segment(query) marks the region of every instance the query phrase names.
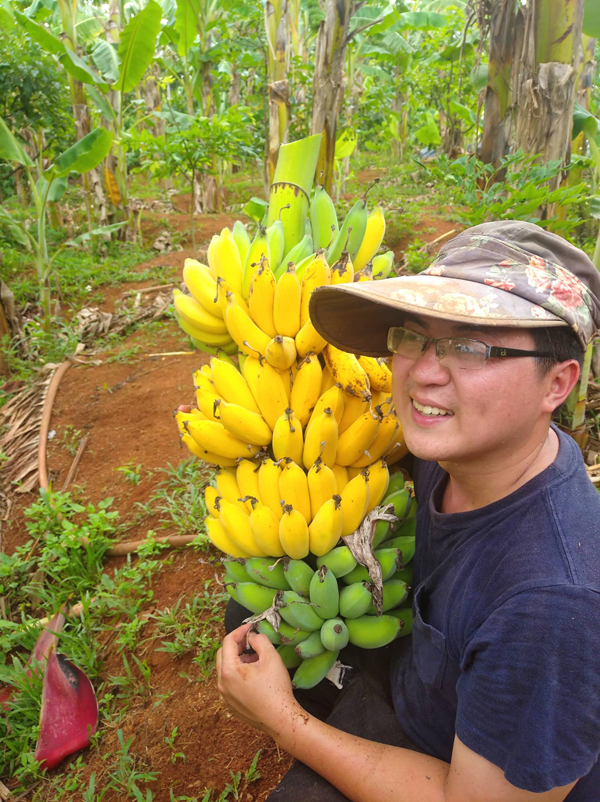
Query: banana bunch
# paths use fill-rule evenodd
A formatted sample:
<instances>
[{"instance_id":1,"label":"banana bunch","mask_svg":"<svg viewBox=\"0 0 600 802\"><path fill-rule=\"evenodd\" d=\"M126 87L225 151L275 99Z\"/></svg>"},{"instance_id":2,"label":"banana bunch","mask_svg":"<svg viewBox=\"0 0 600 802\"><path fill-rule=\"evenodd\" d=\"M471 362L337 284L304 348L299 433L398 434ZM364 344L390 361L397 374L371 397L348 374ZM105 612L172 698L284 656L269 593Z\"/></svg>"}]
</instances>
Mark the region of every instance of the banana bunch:
<instances>
[{"instance_id":1,"label":"banana bunch","mask_svg":"<svg viewBox=\"0 0 600 802\"><path fill-rule=\"evenodd\" d=\"M293 685L297 688L309 688L321 681L332 667L341 649L350 644L369 649L385 646L397 637L410 634L412 626L412 610L407 604L411 586L416 504L399 473L395 474L390 489L382 503L393 507L397 522L379 521L373 538L374 555L382 567L383 589L382 614L378 614L373 601L372 586L365 568L359 565L347 545L337 546L317 558L310 554L306 559L263 557L256 556L225 560L225 584L231 596L255 615L255 630L267 636L276 647L285 665L294 670ZM222 488L216 487L209 494L214 509L217 492ZM275 617L265 615L267 611L278 613Z\"/></svg>"}]
</instances>

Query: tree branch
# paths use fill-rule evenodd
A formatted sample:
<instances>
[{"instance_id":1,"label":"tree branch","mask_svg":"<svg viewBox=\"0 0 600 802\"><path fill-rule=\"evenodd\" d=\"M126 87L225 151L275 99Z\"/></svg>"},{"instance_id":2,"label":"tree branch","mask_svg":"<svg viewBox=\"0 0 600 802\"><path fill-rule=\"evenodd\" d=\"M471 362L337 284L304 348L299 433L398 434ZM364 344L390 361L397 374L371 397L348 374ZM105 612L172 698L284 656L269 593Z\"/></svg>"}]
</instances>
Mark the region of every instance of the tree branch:
<instances>
[{"instance_id":1,"label":"tree branch","mask_svg":"<svg viewBox=\"0 0 600 802\"><path fill-rule=\"evenodd\" d=\"M345 42L345 46L359 33L377 24L381 23L384 19L384 16L375 20L369 22L355 29L347 35Z\"/></svg>"}]
</instances>

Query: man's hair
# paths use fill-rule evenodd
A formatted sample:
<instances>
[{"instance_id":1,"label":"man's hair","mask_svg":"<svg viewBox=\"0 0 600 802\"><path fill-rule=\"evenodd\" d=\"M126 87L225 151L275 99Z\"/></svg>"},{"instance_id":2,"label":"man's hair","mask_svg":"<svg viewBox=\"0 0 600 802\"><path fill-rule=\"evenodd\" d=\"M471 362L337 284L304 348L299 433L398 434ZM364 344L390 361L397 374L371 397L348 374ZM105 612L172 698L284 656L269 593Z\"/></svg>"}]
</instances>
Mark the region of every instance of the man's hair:
<instances>
[{"instance_id":1,"label":"man's hair","mask_svg":"<svg viewBox=\"0 0 600 802\"><path fill-rule=\"evenodd\" d=\"M543 327L529 329L535 344L535 350L551 353L552 357L534 357L542 376L544 376L558 363L573 359L582 367L585 353L579 340L570 327Z\"/></svg>"}]
</instances>

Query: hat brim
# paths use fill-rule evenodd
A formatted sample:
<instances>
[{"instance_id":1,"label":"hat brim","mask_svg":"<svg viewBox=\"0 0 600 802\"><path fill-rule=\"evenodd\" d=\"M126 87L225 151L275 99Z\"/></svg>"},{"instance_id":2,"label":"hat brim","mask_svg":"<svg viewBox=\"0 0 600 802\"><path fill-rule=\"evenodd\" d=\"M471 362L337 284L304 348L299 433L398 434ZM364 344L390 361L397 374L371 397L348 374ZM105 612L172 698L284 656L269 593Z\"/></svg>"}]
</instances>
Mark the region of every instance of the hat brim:
<instances>
[{"instance_id":1,"label":"hat brim","mask_svg":"<svg viewBox=\"0 0 600 802\"><path fill-rule=\"evenodd\" d=\"M439 276L419 274L382 280L319 287L312 294L309 308L311 321L320 335L340 350L375 357L388 357L387 336L390 327L401 325L406 314L433 317L475 326L530 328L557 326L569 326L566 322L549 311L505 290L476 282Z\"/></svg>"}]
</instances>

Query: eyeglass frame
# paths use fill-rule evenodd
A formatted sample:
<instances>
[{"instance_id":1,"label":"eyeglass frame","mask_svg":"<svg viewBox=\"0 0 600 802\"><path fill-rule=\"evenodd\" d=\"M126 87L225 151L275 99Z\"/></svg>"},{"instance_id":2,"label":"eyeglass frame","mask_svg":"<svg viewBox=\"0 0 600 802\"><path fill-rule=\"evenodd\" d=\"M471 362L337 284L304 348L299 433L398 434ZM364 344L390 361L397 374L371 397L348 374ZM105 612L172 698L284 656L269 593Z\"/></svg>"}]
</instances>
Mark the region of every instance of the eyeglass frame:
<instances>
[{"instance_id":1,"label":"eyeglass frame","mask_svg":"<svg viewBox=\"0 0 600 802\"><path fill-rule=\"evenodd\" d=\"M476 343L485 347L486 351L483 363L480 368L466 367L460 368L471 370L483 369L489 358L503 358L534 357L553 358L554 354L538 351L533 351L511 348L500 346L491 346L484 342L473 338L457 337L448 337L432 338L405 328L406 327L398 326L388 328L386 341L388 349L392 354L397 354L390 347L390 342L391 332L399 330L405 331L422 340L423 344L420 355L416 357L403 357L415 360L425 353L430 343L434 344L437 360L443 364L438 351L438 343L444 341L460 341L472 343Z\"/></svg>"}]
</instances>

